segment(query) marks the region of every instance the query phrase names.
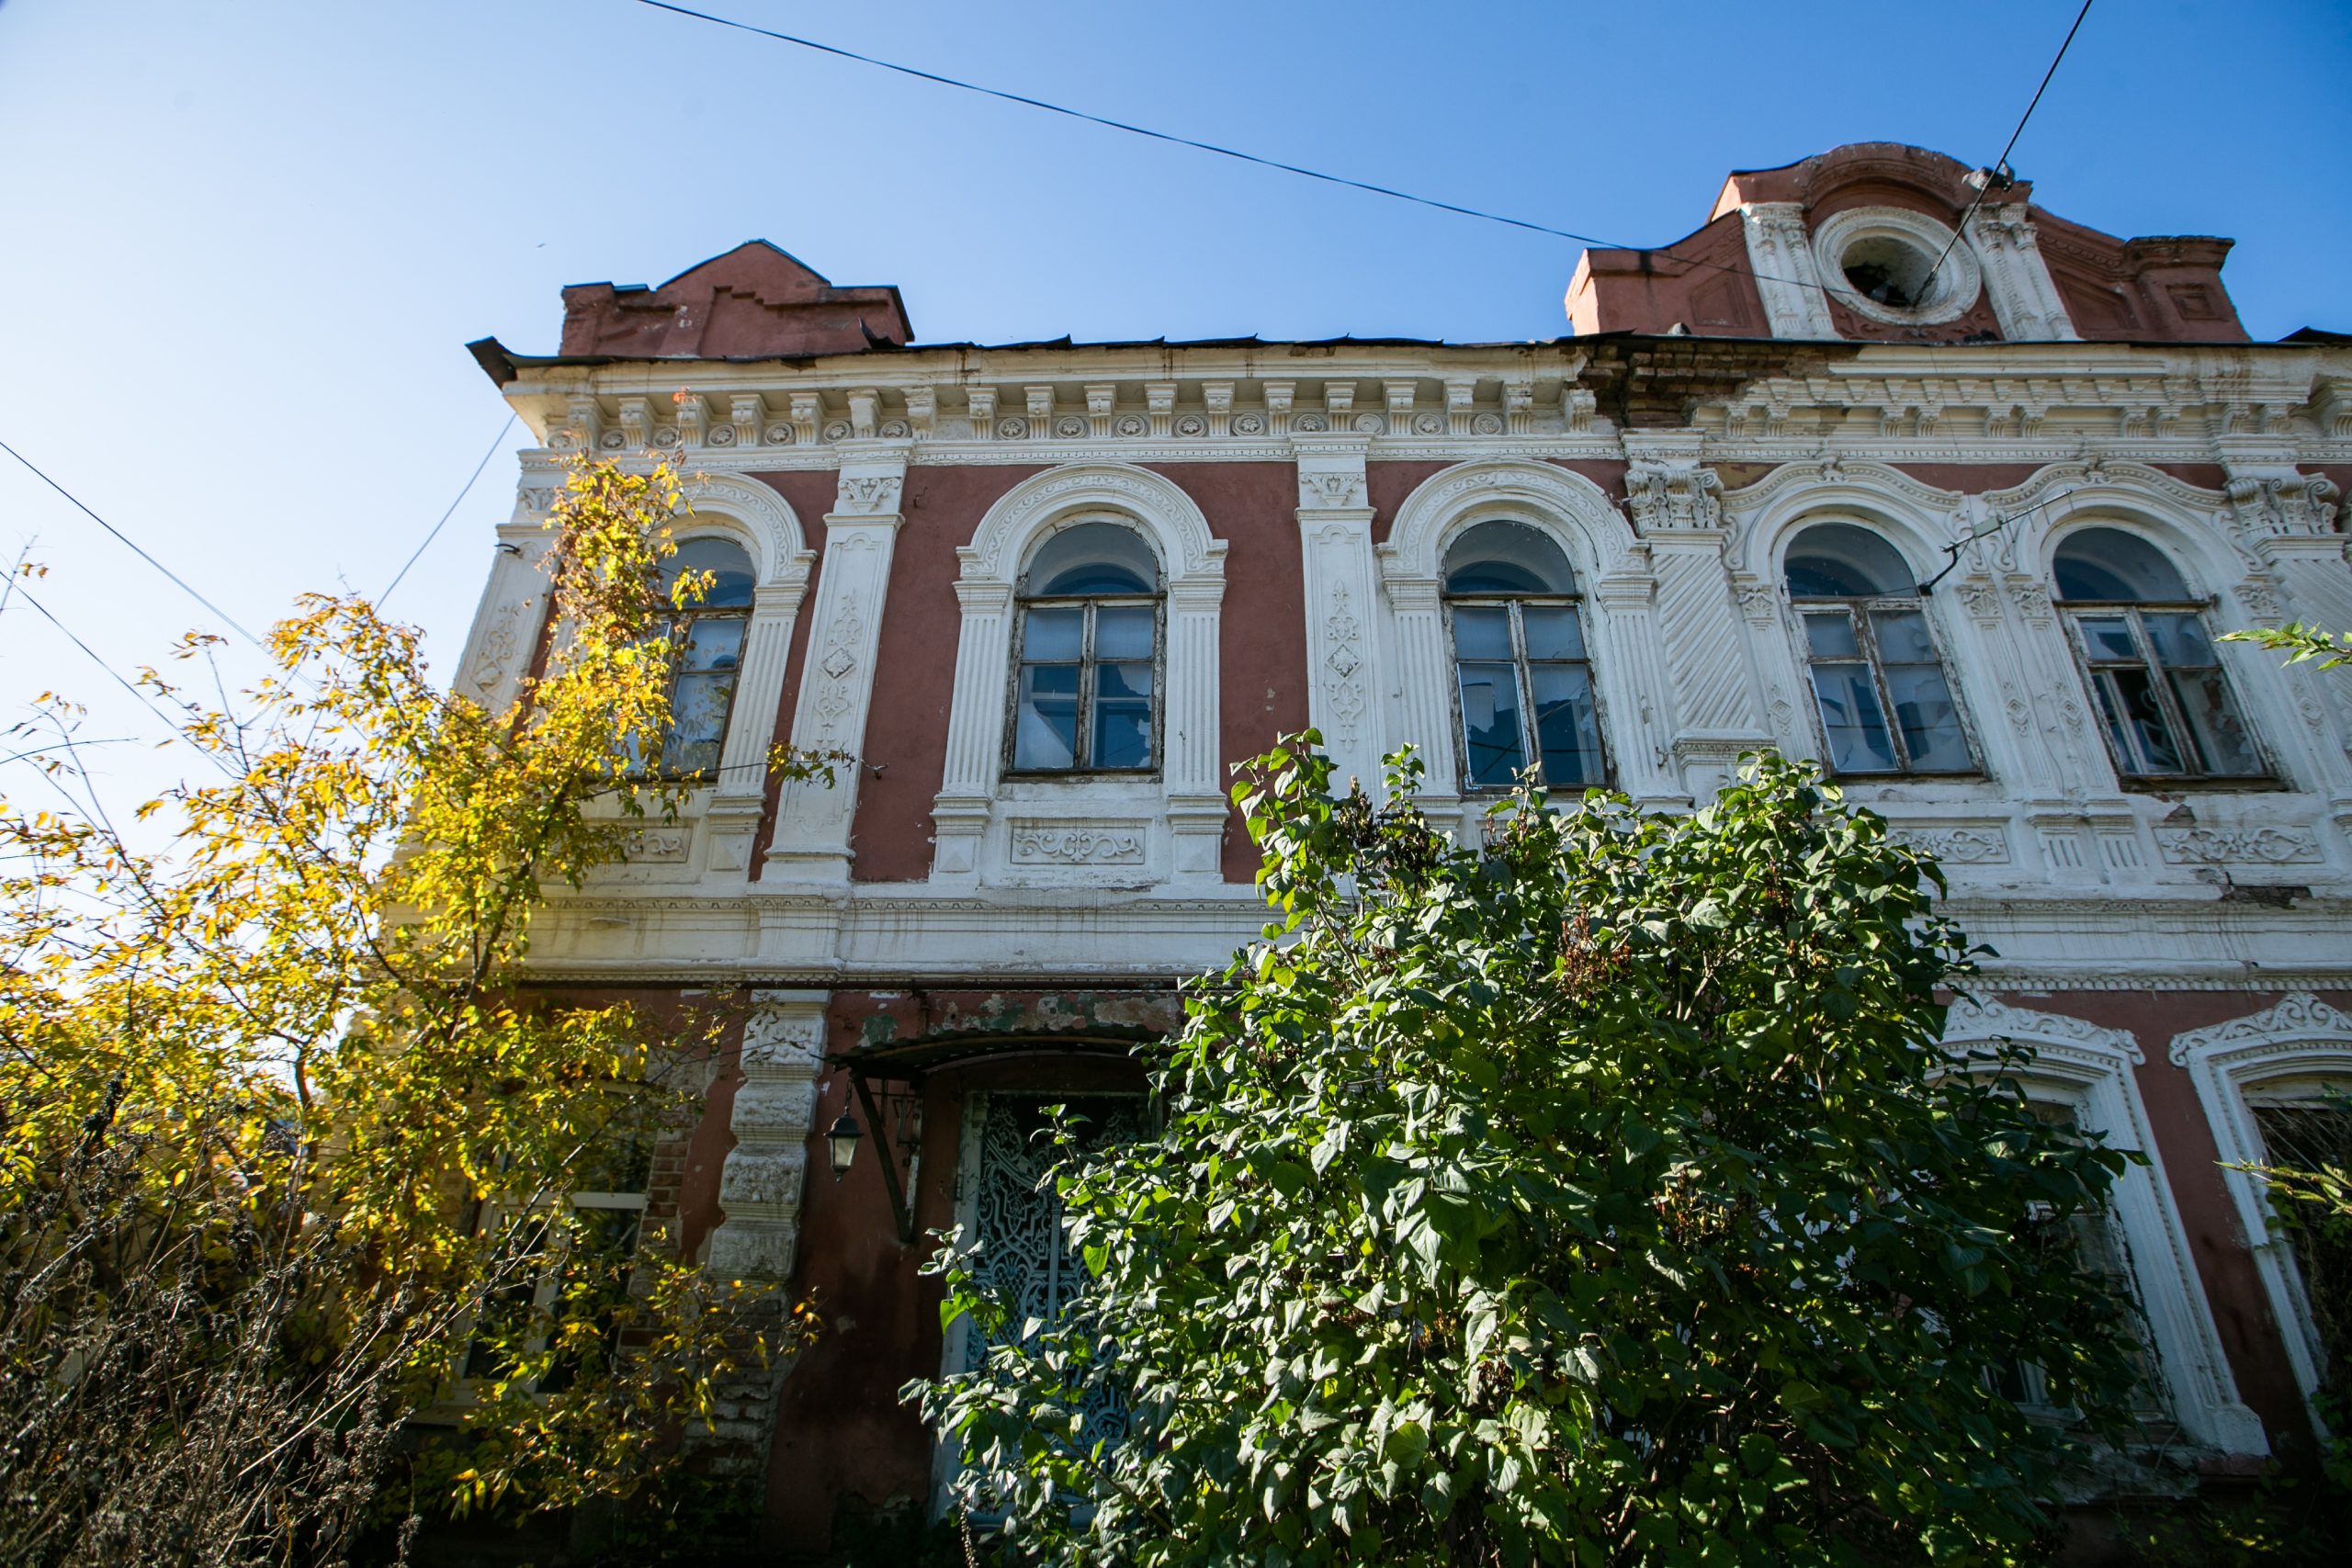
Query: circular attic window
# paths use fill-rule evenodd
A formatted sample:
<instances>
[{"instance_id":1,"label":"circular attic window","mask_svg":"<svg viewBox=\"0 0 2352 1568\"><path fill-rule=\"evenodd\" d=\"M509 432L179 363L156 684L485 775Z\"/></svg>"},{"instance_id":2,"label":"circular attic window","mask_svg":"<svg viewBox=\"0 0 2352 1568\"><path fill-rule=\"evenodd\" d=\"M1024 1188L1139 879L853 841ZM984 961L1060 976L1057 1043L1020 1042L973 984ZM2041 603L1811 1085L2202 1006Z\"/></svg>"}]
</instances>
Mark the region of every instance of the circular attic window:
<instances>
[{"instance_id":1,"label":"circular attic window","mask_svg":"<svg viewBox=\"0 0 2352 1568\"><path fill-rule=\"evenodd\" d=\"M1970 243L1953 243L1951 229L1922 214L1891 207L1840 211L1815 227L1814 238L1816 264L1831 295L1839 303L1865 317L1890 324L1929 325L1957 319L1975 302L1982 289L1982 269Z\"/></svg>"},{"instance_id":2,"label":"circular attic window","mask_svg":"<svg viewBox=\"0 0 2352 1568\"><path fill-rule=\"evenodd\" d=\"M1935 259L1899 238L1881 235L1861 239L1848 247L1840 259L1845 278L1855 291L1882 305L1903 310L1916 309L1929 288Z\"/></svg>"}]
</instances>

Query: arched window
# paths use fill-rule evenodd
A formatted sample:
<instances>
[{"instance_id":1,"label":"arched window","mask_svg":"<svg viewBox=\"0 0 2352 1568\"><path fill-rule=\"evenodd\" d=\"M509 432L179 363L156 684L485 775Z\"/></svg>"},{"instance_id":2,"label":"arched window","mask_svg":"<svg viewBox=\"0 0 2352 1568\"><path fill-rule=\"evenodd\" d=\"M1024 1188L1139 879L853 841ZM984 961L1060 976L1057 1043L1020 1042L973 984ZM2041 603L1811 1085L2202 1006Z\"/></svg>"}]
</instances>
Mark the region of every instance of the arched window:
<instances>
[{"instance_id":1,"label":"arched window","mask_svg":"<svg viewBox=\"0 0 2352 1568\"><path fill-rule=\"evenodd\" d=\"M1575 575L1556 543L1526 523L1494 521L1476 525L1457 537L1444 558L1443 583L1454 649L1464 784L1469 789L1508 788L1532 762L1544 784L1554 788L1600 785L1608 777L1589 664L1580 623Z\"/></svg>"},{"instance_id":2,"label":"arched window","mask_svg":"<svg viewBox=\"0 0 2352 1568\"><path fill-rule=\"evenodd\" d=\"M754 572L747 553L738 544L705 536L680 542L661 583L663 596L672 605L669 639L672 651L671 722L662 752L662 773L673 777L715 773L718 766L738 679L752 597ZM682 573L710 573L707 590L699 599L688 594L682 608L673 595Z\"/></svg>"},{"instance_id":3,"label":"arched window","mask_svg":"<svg viewBox=\"0 0 2352 1568\"><path fill-rule=\"evenodd\" d=\"M2202 623L2203 604L2193 598L2177 569L2152 544L2119 529L2097 526L2071 534L2058 547L2052 573L2086 682L2094 694L2118 773L2125 779L2259 776L2265 770L2222 672L2217 651Z\"/></svg>"},{"instance_id":4,"label":"arched window","mask_svg":"<svg viewBox=\"0 0 2352 1568\"><path fill-rule=\"evenodd\" d=\"M1880 536L1849 523L1822 523L1804 528L1790 545L1784 577L1804 629L1807 657L1830 769L1838 775L1972 773L1977 770L1913 577L1897 552Z\"/></svg>"},{"instance_id":5,"label":"arched window","mask_svg":"<svg viewBox=\"0 0 2352 1568\"><path fill-rule=\"evenodd\" d=\"M1056 533L1035 550L1021 581L1010 768L1016 773L1148 772L1158 764L1160 588L1159 561L1148 541L1136 530L1111 521L1089 521Z\"/></svg>"}]
</instances>

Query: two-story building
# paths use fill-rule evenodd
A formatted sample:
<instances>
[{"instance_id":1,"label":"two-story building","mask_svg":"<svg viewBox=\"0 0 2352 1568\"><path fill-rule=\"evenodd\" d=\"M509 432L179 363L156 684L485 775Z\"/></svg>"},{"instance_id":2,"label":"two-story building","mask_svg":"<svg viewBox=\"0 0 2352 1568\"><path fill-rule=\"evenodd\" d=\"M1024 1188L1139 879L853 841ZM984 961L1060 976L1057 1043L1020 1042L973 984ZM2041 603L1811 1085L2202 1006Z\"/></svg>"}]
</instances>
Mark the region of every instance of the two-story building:
<instances>
[{"instance_id":1,"label":"two-story building","mask_svg":"<svg viewBox=\"0 0 2352 1568\"><path fill-rule=\"evenodd\" d=\"M1069 1284L1025 1134L1044 1101L1135 1093L1134 1045L1176 1024L1175 987L1257 933L1256 856L1226 796L1231 765L1313 724L1347 773L1376 782L1384 751L1419 747L1429 809L1466 834L1517 769L1687 809L1751 750L1812 756L1949 872L1949 911L1992 948L1986 1002L1954 1009L1951 1037L2030 1042L2055 1112L2149 1157L2120 1184L2109 1249L2142 1303L2160 1382L2157 1439L2185 1472L2240 1468L2309 1439L2326 1344L2301 1260L2271 1237L2260 1189L2230 1163L2346 1136L2325 1090L2352 1077L2352 682L2218 637L2294 619L2352 629L2341 489L2352 480L2352 339L2248 340L2222 282L2223 239L2109 237L2043 210L2028 184L1907 146L1866 143L1727 179L1702 228L1662 250L1587 253L1566 291L1572 334L1546 342L917 343L895 288L835 287L776 247L752 242L657 287L568 288L559 353L473 352L537 434L457 680L492 705L514 693L540 629L540 525L565 455L671 458L695 476L685 555L720 575L695 623L671 761L718 782L543 920L533 960L551 986L716 998L743 1020L710 1077L706 1124L661 1155L650 1203L669 1246L815 1293L831 1327L784 1380L776 1406L729 1409L729 1432L763 1450L777 1544L820 1546L839 1510L932 1494L934 1448L897 1388L978 1351L940 1333L923 1232L962 1220L1041 1309ZM761 758L772 741L854 753L837 784L764 786ZM823 1134L846 1111L865 1135L845 1180L830 1176Z\"/></svg>"}]
</instances>

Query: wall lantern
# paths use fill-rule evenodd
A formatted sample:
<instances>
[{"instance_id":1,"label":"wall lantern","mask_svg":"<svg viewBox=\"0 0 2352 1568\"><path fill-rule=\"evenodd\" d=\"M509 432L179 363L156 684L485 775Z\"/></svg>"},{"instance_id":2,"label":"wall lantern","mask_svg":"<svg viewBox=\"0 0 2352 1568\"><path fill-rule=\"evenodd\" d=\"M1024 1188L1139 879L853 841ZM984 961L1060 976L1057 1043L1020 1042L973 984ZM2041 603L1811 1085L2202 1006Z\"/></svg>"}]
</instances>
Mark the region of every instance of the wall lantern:
<instances>
[{"instance_id":1,"label":"wall lantern","mask_svg":"<svg viewBox=\"0 0 2352 1568\"><path fill-rule=\"evenodd\" d=\"M831 1168L835 1179L839 1181L852 1167L863 1130L846 1109L831 1126L826 1135L829 1148Z\"/></svg>"}]
</instances>

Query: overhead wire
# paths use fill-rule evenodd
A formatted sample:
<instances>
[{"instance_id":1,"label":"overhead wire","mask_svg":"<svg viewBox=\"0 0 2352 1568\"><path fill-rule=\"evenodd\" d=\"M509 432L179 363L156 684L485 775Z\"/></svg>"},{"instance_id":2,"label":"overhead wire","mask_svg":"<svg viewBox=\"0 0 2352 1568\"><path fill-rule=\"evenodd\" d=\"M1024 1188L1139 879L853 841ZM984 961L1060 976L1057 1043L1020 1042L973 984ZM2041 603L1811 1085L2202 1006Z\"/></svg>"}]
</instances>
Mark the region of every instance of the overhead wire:
<instances>
[{"instance_id":1,"label":"overhead wire","mask_svg":"<svg viewBox=\"0 0 2352 1568\"><path fill-rule=\"evenodd\" d=\"M514 423L516 416L511 410L505 422L464 485L414 551L378 598L376 606L379 609L428 548L478 481Z\"/></svg>"},{"instance_id":2,"label":"overhead wire","mask_svg":"<svg viewBox=\"0 0 2352 1568\"><path fill-rule=\"evenodd\" d=\"M1055 114L1091 124L1438 210L1610 250L1658 252L1666 247L1634 245L1521 218L1440 199L1074 108L1064 105L911 66L812 39L675 4L671 0L636 0L648 7L786 43L920 80ZM1794 278L1761 273L1752 267L1679 255L1676 260L1695 268L1743 275L1761 281L1819 288L1826 294L1860 299L1869 298L1857 289L1821 278Z\"/></svg>"},{"instance_id":3,"label":"overhead wire","mask_svg":"<svg viewBox=\"0 0 2352 1568\"><path fill-rule=\"evenodd\" d=\"M175 739L187 739L182 723L172 718L154 704L149 694L117 671L112 664L49 610L28 588L20 581L15 585L13 596L22 598L45 620L163 724ZM206 750L205 755L224 773L229 771L220 758Z\"/></svg>"},{"instance_id":4,"label":"overhead wire","mask_svg":"<svg viewBox=\"0 0 2352 1568\"><path fill-rule=\"evenodd\" d=\"M2009 157L2090 10L2093 0L2085 1L1998 158L1984 171L1987 175L1926 276L1921 291L1931 286L1936 276L1985 198L1997 184L2005 189L2009 182Z\"/></svg>"},{"instance_id":5,"label":"overhead wire","mask_svg":"<svg viewBox=\"0 0 2352 1568\"><path fill-rule=\"evenodd\" d=\"M141 558L255 648L264 647L262 640L128 536L119 530L8 444L0 439L0 451L4 451Z\"/></svg>"},{"instance_id":6,"label":"overhead wire","mask_svg":"<svg viewBox=\"0 0 2352 1568\"><path fill-rule=\"evenodd\" d=\"M1048 112L1145 138L1190 148L1315 180L1608 249L1628 248L1600 238L1329 173L1237 149L1098 115L1045 100L917 68L813 39L660 0L638 0L653 8L750 33L939 85Z\"/></svg>"}]
</instances>

